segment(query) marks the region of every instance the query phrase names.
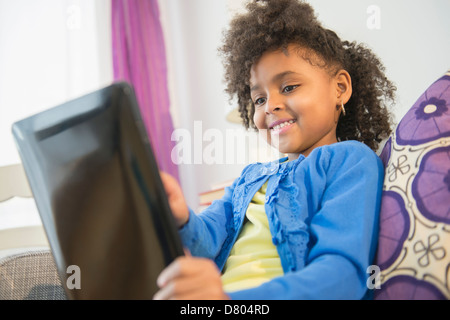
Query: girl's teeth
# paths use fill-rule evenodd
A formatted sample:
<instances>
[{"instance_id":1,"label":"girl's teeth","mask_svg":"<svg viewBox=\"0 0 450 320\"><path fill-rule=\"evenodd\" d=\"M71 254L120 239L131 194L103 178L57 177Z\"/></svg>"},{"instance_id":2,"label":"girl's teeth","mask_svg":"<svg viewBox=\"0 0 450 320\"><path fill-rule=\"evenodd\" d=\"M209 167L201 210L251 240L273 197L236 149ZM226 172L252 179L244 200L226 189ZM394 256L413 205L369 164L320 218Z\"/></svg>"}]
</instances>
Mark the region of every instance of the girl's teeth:
<instances>
[{"instance_id":1,"label":"girl's teeth","mask_svg":"<svg viewBox=\"0 0 450 320\"><path fill-rule=\"evenodd\" d=\"M293 120L291 120L280 124L273 127L274 130L278 130L282 128L287 125L292 124L296 121Z\"/></svg>"}]
</instances>

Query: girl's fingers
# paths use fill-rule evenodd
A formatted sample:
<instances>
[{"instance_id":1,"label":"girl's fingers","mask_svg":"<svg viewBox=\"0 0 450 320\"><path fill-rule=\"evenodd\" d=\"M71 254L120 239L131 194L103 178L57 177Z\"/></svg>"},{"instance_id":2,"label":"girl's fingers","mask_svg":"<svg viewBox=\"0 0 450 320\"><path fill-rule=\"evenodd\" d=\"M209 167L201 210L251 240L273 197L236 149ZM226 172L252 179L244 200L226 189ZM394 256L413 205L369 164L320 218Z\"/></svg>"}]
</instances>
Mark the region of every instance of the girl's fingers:
<instances>
[{"instance_id":1,"label":"girl's fingers","mask_svg":"<svg viewBox=\"0 0 450 320\"><path fill-rule=\"evenodd\" d=\"M180 260L183 258L176 258L170 265L164 269L158 277L157 280L157 284L160 288L165 287L167 283L175 278L180 275L181 267L181 265Z\"/></svg>"},{"instance_id":2,"label":"girl's fingers","mask_svg":"<svg viewBox=\"0 0 450 320\"><path fill-rule=\"evenodd\" d=\"M196 277L181 277L169 282L155 294L154 299L159 300L178 299L182 300L191 299L195 299L192 297L199 297L200 299L205 297L204 291L208 288L207 283L200 281L196 281Z\"/></svg>"},{"instance_id":3,"label":"girl's fingers","mask_svg":"<svg viewBox=\"0 0 450 320\"><path fill-rule=\"evenodd\" d=\"M224 299L228 298L223 291L220 273L212 260L201 258L195 258L187 256L178 258L165 269L163 271L158 278L157 283L161 289L155 294L154 299Z\"/></svg>"}]
</instances>

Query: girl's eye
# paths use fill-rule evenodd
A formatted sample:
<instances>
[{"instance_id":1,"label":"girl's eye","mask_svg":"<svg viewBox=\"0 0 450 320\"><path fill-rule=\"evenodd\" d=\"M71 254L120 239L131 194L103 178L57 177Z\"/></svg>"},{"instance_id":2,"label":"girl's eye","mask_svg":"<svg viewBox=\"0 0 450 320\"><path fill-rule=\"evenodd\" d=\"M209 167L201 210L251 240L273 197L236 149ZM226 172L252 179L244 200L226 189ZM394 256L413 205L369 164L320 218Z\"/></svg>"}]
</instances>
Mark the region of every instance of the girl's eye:
<instances>
[{"instance_id":1,"label":"girl's eye","mask_svg":"<svg viewBox=\"0 0 450 320\"><path fill-rule=\"evenodd\" d=\"M293 91L296 87L297 89L298 85L289 85L285 87L284 87L282 91L283 93L287 93Z\"/></svg>"},{"instance_id":2,"label":"girl's eye","mask_svg":"<svg viewBox=\"0 0 450 320\"><path fill-rule=\"evenodd\" d=\"M265 98L260 98L256 99L254 103L255 105L259 105L263 104L266 100Z\"/></svg>"}]
</instances>

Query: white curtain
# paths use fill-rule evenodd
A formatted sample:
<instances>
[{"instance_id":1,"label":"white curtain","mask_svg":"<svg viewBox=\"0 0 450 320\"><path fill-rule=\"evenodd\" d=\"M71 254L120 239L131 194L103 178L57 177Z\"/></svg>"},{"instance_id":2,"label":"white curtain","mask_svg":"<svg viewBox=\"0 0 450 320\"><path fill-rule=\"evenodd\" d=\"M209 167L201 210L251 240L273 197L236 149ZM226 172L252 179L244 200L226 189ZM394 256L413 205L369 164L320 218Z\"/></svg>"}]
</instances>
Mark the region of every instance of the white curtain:
<instances>
[{"instance_id":1,"label":"white curtain","mask_svg":"<svg viewBox=\"0 0 450 320\"><path fill-rule=\"evenodd\" d=\"M11 126L14 122L109 84L112 82L110 0L0 0L0 167L21 162L11 134ZM33 199L22 199L18 198L0 204L0 229L10 226L17 226L40 223Z\"/></svg>"},{"instance_id":2,"label":"white curtain","mask_svg":"<svg viewBox=\"0 0 450 320\"><path fill-rule=\"evenodd\" d=\"M11 135L11 124L18 120L98 88L111 82L112 74L110 36L110 0L0 0L0 166L20 162Z\"/></svg>"}]
</instances>

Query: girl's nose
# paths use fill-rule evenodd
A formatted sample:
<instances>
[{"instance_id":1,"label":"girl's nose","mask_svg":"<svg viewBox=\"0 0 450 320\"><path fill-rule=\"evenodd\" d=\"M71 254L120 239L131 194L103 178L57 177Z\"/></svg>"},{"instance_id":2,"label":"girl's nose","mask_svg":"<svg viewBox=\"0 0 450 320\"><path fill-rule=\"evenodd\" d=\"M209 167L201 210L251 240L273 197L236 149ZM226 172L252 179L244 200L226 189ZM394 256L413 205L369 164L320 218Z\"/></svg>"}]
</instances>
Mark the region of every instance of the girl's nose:
<instances>
[{"instance_id":1,"label":"girl's nose","mask_svg":"<svg viewBox=\"0 0 450 320\"><path fill-rule=\"evenodd\" d=\"M266 104L266 111L265 109L266 114L270 114L281 110L284 106L283 102L279 99L269 99Z\"/></svg>"}]
</instances>

